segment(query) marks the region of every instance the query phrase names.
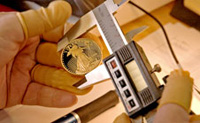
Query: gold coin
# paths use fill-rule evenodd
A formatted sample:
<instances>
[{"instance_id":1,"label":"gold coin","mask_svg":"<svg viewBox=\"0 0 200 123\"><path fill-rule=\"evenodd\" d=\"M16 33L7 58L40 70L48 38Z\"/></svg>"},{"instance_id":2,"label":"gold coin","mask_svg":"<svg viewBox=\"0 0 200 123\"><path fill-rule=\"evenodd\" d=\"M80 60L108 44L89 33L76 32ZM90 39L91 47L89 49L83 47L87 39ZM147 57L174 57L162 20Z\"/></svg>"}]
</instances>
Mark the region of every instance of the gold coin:
<instances>
[{"instance_id":1,"label":"gold coin","mask_svg":"<svg viewBox=\"0 0 200 123\"><path fill-rule=\"evenodd\" d=\"M70 42L67 46L63 49L61 57L62 61L62 66L63 64L64 69L73 74L78 75L83 75L89 72L95 68L100 64L102 57L102 53L100 48L96 43L96 42L90 39L84 38L78 38L80 39L75 39L71 41Z\"/></svg>"}]
</instances>

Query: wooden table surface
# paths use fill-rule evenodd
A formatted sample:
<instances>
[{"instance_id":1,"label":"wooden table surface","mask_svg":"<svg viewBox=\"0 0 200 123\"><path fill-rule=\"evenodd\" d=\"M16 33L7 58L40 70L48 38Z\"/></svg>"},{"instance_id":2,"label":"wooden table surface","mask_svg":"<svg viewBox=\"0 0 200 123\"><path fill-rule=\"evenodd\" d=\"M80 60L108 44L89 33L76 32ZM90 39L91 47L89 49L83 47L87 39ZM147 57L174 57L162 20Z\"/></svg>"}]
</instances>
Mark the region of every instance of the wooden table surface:
<instances>
[{"instance_id":1,"label":"wooden table surface","mask_svg":"<svg viewBox=\"0 0 200 123\"><path fill-rule=\"evenodd\" d=\"M135 41L139 41L140 40L149 34L155 31L159 28L161 27L157 24L157 22L147 15L143 16L133 21L122 26L121 28L125 34L131 30L145 25L149 27L148 29L147 29L143 32L138 35L137 34L134 38ZM170 22L173 23L179 22L179 21L171 16L170 17L170 12L174 4L174 2L172 2L168 4L151 12L151 14L155 17L164 25Z\"/></svg>"}]
</instances>

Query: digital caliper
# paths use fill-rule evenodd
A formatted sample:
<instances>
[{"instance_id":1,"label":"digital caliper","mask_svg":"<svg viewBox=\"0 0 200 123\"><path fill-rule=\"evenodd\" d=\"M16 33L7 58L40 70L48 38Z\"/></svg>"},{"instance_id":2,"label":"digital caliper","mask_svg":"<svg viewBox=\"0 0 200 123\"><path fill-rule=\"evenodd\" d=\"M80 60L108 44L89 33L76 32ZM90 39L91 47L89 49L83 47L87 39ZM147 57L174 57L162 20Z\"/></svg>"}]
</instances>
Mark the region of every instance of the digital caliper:
<instances>
[{"instance_id":1,"label":"digital caliper","mask_svg":"<svg viewBox=\"0 0 200 123\"><path fill-rule=\"evenodd\" d=\"M159 82L156 77L151 71L152 69L148 60L143 50L136 42L132 41L128 44L126 38L122 32L116 20L107 7L106 4L102 4L93 10L93 11L98 23L97 26L111 54L113 52L110 56L104 59L104 63L111 77L120 97L129 116L134 116L143 109L146 108L157 101L161 96L161 92L159 88L154 84Z\"/></svg>"},{"instance_id":2,"label":"digital caliper","mask_svg":"<svg viewBox=\"0 0 200 123\"><path fill-rule=\"evenodd\" d=\"M128 44L130 37L126 37L121 30L113 14L117 10L121 4L125 2L127 0L123 0L120 4L115 4L112 0L108 0L103 3L91 11L86 15L81 18L86 18L96 20L88 25L88 29L82 30L78 30L81 26L81 22L86 24L88 22L84 21L77 22L76 27L68 32L58 46L58 50L62 49L66 44L65 39L71 40L77 37L86 31L90 28L96 25L111 55L104 59L104 64L115 86L116 90L122 101L127 113L130 117L134 117L141 112L150 108L154 105L161 96L161 91L159 87L157 87L156 83L159 83L157 78L143 50L136 42L132 41Z\"/></svg>"}]
</instances>

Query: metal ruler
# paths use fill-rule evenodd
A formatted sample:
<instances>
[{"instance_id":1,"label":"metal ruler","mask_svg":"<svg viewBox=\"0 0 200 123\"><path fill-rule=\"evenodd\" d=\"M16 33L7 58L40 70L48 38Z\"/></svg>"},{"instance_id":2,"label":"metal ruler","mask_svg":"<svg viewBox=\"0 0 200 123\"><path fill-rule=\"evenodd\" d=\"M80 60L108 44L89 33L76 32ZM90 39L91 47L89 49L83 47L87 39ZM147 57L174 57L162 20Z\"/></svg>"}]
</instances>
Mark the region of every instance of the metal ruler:
<instances>
[{"instance_id":1,"label":"metal ruler","mask_svg":"<svg viewBox=\"0 0 200 123\"><path fill-rule=\"evenodd\" d=\"M125 37L119 26L119 25L113 15L112 12L110 12L108 7L114 3L108 1L106 1L110 3L108 3L102 4L93 10L93 12L95 16L98 23L97 24L98 30L99 30L104 41L110 53L111 54L116 51L123 46L127 44L126 38ZM112 6L116 5L117 9L118 8L116 4L115 4Z\"/></svg>"},{"instance_id":2,"label":"metal ruler","mask_svg":"<svg viewBox=\"0 0 200 123\"><path fill-rule=\"evenodd\" d=\"M99 31L110 53L111 53L127 43L126 39L119 26L116 20L113 15L113 14L121 5L127 1L128 0L123 0L118 4L117 4L112 0L108 0L106 1L93 10L92 10L82 17L63 37L59 42L58 45L57 51L59 51L65 47L68 43L69 41L74 39L78 37L91 29L96 25L97 25Z\"/></svg>"}]
</instances>

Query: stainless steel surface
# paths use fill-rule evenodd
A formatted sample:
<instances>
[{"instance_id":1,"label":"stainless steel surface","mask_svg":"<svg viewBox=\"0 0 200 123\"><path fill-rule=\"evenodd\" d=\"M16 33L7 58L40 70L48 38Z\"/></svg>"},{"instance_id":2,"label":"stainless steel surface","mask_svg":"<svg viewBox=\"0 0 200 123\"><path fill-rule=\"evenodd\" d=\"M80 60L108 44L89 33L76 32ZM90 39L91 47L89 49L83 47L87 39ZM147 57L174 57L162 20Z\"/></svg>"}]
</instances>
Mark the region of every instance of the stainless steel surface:
<instances>
[{"instance_id":1,"label":"stainless steel surface","mask_svg":"<svg viewBox=\"0 0 200 123\"><path fill-rule=\"evenodd\" d=\"M107 71L104 65L105 64L103 64L99 66L87 74L85 75L87 82L84 83L77 88L82 89L83 89L88 87L99 82L101 82L105 80L110 79L110 76Z\"/></svg>"},{"instance_id":2,"label":"stainless steel surface","mask_svg":"<svg viewBox=\"0 0 200 123\"><path fill-rule=\"evenodd\" d=\"M98 22L94 15L95 15L95 14L92 9L92 11L88 12L87 14L80 18L78 22L67 32L59 42L58 44L57 51L59 51L65 47L68 43L70 41L78 37L91 29L96 25L98 26ZM108 0L106 1L100 5L101 6L106 6L106 7L108 11L112 17L113 18L114 18L112 14L117 11L116 10L120 7L116 4L115 4L113 0ZM119 4L121 5L127 0L121 0L123 1ZM115 19L114 21L115 25L117 23ZM99 8L99 6L98 7L96 8ZM118 30L120 29L119 27ZM103 33L102 36L104 35ZM100 29L99 31L101 31Z\"/></svg>"},{"instance_id":3,"label":"stainless steel surface","mask_svg":"<svg viewBox=\"0 0 200 123\"><path fill-rule=\"evenodd\" d=\"M133 30L132 30L125 34L125 36L127 40L127 42L133 41L132 40L132 38L136 35L142 32L148 28L148 26L143 26L138 28L137 28Z\"/></svg>"},{"instance_id":4,"label":"stainless steel surface","mask_svg":"<svg viewBox=\"0 0 200 123\"><path fill-rule=\"evenodd\" d=\"M111 55L112 53L112 52L116 51L127 43L126 39L124 35L119 26L119 25L114 17L110 11L113 11L110 9L109 11L108 6L112 4L101 4L101 5L93 10L95 16L98 23L97 22L97 26L106 45Z\"/></svg>"}]
</instances>

